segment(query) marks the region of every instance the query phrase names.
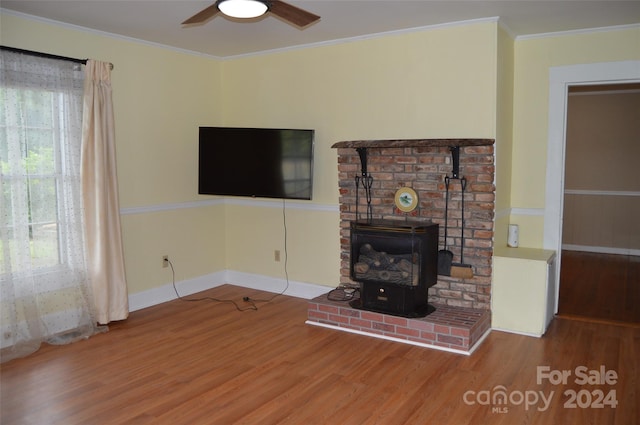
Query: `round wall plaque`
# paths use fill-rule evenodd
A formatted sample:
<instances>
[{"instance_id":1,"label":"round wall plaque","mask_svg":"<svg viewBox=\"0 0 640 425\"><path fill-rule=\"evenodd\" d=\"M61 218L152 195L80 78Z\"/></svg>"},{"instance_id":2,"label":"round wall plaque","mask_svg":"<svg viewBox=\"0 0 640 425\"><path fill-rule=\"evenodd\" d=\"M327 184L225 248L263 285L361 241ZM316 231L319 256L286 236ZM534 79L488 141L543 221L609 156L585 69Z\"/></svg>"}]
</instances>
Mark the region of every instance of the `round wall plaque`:
<instances>
[{"instance_id":1,"label":"round wall plaque","mask_svg":"<svg viewBox=\"0 0 640 425\"><path fill-rule=\"evenodd\" d=\"M411 212L417 207L418 203L418 197L415 191L408 187L402 187L396 191L395 198L395 204L398 209L404 212Z\"/></svg>"}]
</instances>

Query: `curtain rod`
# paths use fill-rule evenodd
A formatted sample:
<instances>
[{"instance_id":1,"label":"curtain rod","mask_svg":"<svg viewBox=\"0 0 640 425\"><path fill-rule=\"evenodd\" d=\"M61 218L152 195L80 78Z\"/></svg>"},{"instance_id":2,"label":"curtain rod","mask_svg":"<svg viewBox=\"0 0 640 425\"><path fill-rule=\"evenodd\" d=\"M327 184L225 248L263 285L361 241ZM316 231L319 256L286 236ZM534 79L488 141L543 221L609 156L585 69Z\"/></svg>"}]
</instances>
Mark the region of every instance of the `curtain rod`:
<instances>
[{"instance_id":1,"label":"curtain rod","mask_svg":"<svg viewBox=\"0 0 640 425\"><path fill-rule=\"evenodd\" d=\"M62 60L85 65L88 59L81 59L73 58L62 56L46 53L34 51L22 49L1 45L0 50L3 50L40 57L52 59ZM110 67L113 71L114 68L114 64L110 63Z\"/></svg>"}]
</instances>

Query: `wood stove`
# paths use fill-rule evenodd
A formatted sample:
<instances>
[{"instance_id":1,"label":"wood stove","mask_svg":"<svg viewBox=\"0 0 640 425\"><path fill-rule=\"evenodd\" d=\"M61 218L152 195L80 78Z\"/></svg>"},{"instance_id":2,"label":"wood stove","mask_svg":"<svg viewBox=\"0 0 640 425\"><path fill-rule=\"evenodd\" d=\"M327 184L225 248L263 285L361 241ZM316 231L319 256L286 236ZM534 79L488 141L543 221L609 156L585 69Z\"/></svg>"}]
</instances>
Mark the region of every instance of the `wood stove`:
<instances>
[{"instance_id":1,"label":"wood stove","mask_svg":"<svg viewBox=\"0 0 640 425\"><path fill-rule=\"evenodd\" d=\"M437 283L438 225L429 221L407 221L379 219L351 222L350 259L350 278L359 283L361 297L349 304L355 308L405 317L423 317L436 310L428 304L428 288Z\"/></svg>"}]
</instances>

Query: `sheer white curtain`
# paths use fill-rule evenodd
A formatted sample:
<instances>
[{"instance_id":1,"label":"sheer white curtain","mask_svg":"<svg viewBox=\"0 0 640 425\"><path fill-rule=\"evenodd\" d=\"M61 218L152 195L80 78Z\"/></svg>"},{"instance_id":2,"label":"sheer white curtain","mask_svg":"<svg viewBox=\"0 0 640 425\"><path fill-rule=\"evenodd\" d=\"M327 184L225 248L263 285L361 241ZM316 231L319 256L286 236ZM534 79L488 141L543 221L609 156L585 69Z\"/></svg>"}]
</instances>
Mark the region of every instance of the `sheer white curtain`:
<instances>
[{"instance_id":1,"label":"sheer white curtain","mask_svg":"<svg viewBox=\"0 0 640 425\"><path fill-rule=\"evenodd\" d=\"M79 65L63 61L41 58L0 50L0 325L1 362L23 356L37 350L42 342L61 344L87 337L106 328L97 326L86 260L81 192L81 154L83 83L84 77Z\"/></svg>"}]
</instances>

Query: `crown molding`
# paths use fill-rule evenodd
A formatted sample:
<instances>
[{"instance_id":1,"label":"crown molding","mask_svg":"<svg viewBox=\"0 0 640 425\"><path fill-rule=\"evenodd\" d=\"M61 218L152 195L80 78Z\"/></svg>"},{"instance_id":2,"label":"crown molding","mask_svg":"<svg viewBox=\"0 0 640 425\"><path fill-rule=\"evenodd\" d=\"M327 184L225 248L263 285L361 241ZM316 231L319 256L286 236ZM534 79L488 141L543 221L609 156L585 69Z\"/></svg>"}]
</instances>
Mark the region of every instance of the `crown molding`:
<instances>
[{"instance_id":1,"label":"crown molding","mask_svg":"<svg viewBox=\"0 0 640 425\"><path fill-rule=\"evenodd\" d=\"M64 28L110 38L139 44L168 50L180 53L212 59L219 60L224 60L224 58L218 56L206 54L199 52L144 40L89 28L50 19L27 14L0 7L0 14L3 14L37 22L39 22Z\"/></svg>"},{"instance_id":2,"label":"crown molding","mask_svg":"<svg viewBox=\"0 0 640 425\"><path fill-rule=\"evenodd\" d=\"M640 29L640 24L629 24L627 25L623 25L604 27L590 28L574 30L562 31L545 33L525 35L520 35L514 38L516 41L520 41L527 40L547 38L562 36L587 34L603 32L617 31L633 29Z\"/></svg>"},{"instance_id":3,"label":"crown molding","mask_svg":"<svg viewBox=\"0 0 640 425\"><path fill-rule=\"evenodd\" d=\"M349 43L385 37L433 30L447 28L477 24L499 22L499 17L488 17L468 20L451 22L404 29L400 30L396 30L338 39L287 47L231 56L227 56L219 59L224 61L257 56L279 53L304 49L322 47Z\"/></svg>"},{"instance_id":4,"label":"crown molding","mask_svg":"<svg viewBox=\"0 0 640 425\"><path fill-rule=\"evenodd\" d=\"M498 22L499 18L495 17L483 18L445 23L377 33L325 41L262 51L230 56L216 56L162 44L120 35L54 20L11 10L0 7L0 13L25 19L57 26L69 29L121 40L169 50L181 53L213 59L220 61L226 61L243 58L273 54L303 49L335 45L396 35L453 27L492 22Z\"/></svg>"}]
</instances>

